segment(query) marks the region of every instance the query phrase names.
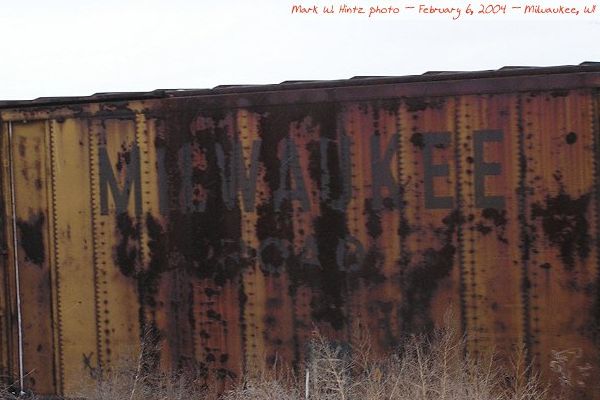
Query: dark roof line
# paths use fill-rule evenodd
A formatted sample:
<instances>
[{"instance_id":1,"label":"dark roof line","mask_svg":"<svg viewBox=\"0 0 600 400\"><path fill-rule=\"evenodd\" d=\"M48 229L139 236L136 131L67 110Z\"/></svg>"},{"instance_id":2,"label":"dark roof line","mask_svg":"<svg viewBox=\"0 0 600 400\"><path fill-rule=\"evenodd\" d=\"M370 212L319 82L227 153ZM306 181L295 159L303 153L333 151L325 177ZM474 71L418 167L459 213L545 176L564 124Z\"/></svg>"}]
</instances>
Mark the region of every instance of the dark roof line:
<instances>
[{"instance_id":1,"label":"dark roof line","mask_svg":"<svg viewBox=\"0 0 600 400\"><path fill-rule=\"evenodd\" d=\"M0 101L0 109L45 106L58 106L81 103L93 103L109 101L129 101L178 97L203 96L211 95L277 91L304 89L317 89L356 86L382 84L390 84L475 79L532 75L545 75L587 72L600 72L600 62L584 62L578 65L573 65L546 67L506 66L496 70L472 71L429 71L419 75L395 76L356 76L348 79L332 80L296 80L284 81L278 84L240 85L220 85L210 89L159 89L147 92L116 92L98 93L88 96L42 97L32 100L12 100Z\"/></svg>"}]
</instances>

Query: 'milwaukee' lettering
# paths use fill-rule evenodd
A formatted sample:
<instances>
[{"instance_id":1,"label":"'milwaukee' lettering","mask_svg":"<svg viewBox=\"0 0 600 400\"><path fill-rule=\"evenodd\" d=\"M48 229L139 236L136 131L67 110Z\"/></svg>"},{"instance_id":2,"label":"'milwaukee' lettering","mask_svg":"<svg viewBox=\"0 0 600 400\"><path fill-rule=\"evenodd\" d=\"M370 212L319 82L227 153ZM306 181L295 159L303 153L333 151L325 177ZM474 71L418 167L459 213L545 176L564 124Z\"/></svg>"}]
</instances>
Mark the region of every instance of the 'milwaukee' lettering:
<instances>
[{"instance_id":1,"label":"'milwaukee' lettering","mask_svg":"<svg viewBox=\"0 0 600 400\"><path fill-rule=\"evenodd\" d=\"M501 209L505 207L504 197L500 196L486 196L484 180L486 175L501 175L501 165L498 163L486 163L484 160L484 153L483 146L485 142L503 142L503 131L479 131L474 133L473 137L474 145L474 152L475 192L475 205L479 208L494 208Z\"/></svg>"},{"instance_id":2,"label":"'milwaukee' lettering","mask_svg":"<svg viewBox=\"0 0 600 400\"><path fill-rule=\"evenodd\" d=\"M108 215L108 188L111 191L115 205L116 213L120 214L127 211L132 186L134 187L135 197L135 209L137 217L142 214L141 179L139 157L139 148L134 145L129 154L129 162L120 168L125 168L124 186L122 190L119 186L111 165L112 165L105 146L100 146L98 155L99 163L100 207L102 215Z\"/></svg>"},{"instance_id":3,"label":"'milwaukee' lettering","mask_svg":"<svg viewBox=\"0 0 600 400\"><path fill-rule=\"evenodd\" d=\"M215 158L221 185L219 194L227 209L234 209L241 197L240 205L248 213L256 210L256 190L262 141L257 139L252 143L248 163L245 162L241 143L236 138L227 149L220 143L215 144ZM327 138L319 138L320 200L336 211L345 211L352 196L352 164L351 155L352 139L344 135L337 141ZM136 215L142 215L142 193L139 149L133 144L126 161L115 172L105 145L98 148L100 209L102 215L109 214L108 191L112 194L116 213L126 212L133 188ZM394 135L384 144L379 135L373 135L370 140L370 159L372 196L371 205L374 210L382 209L384 197L395 208L401 207L400 198L400 186L392 174L392 160L399 152L399 135ZM279 187L273 194L274 207L277 212L285 201L297 202L304 211L310 211L311 204L307 190L305 174L301 166L299 148L289 136L281 142L279 169ZM451 174L449 164L434 163L434 152L450 147L452 140L451 132L422 133L424 206L429 209L451 209L455 203L451 196L439 196L434 193L434 179L447 177ZM484 143L489 142L503 142L503 132L488 130L473 132L475 206L479 208L503 208L505 204L503 196L486 196L485 176L501 175L501 163L484 162ZM193 168L193 148L188 142L180 148L177 155L181 171L181 204L186 212L206 212L206 201L194 197ZM165 148L157 148L157 167L160 213L168 213L168 180L165 165ZM122 175L122 186L117 179L117 173ZM336 180L335 195L333 189L334 175Z\"/></svg>"},{"instance_id":4,"label":"'milwaukee' lettering","mask_svg":"<svg viewBox=\"0 0 600 400\"><path fill-rule=\"evenodd\" d=\"M227 208L231 210L236 207L236 200L237 192L241 190L245 210L249 212L254 210L255 204L256 183L258 170L258 159L260 152L261 139L253 141L249 175L246 171L246 167L244 162L241 143L236 139L233 143L233 148L230 155L229 166L229 171L227 171L226 162L226 154L221 143L216 143L216 152L217 160L220 171L221 182L223 200Z\"/></svg>"},{"instance_id":5,"label":"'milwaukee' lettering","mask_svg":"<svg viewBox=\"0 0 600 400\"><path fill-rule=\"evenodd\" d=\"M280 162L280 172L279 187L274 195L275 209L280 210L282 203L285 199L299 201L304 211L310 210L310 203L307 192L300 163L298 151L295 144L289 137L283 140L283 151L282 158ZM288 176L292 176L289 189L286 184L288 180Z\"/></svg>"},{"instance_id":6,"label":"'milwaukee' lettering","mask_svg":"<svg viewBox=\"0 0 600 400\"><path fill-rule=\"evenodd\" d=\"M320 138L320 158L321 178L320 197L321 201L328 203L331 208L340 211L345 211L352 195L352 167L350 151L351 141L349 137L344 135L340 138L339 145L340 149L339 156L339 174L342 184L341 193L339 197L334 200L331 193L331 175L329 163L331 157L329 156L333 141L327 138Z\"/></svg>"},{"instance_id":7,"label":"'milwaukee' lettering","mask_svg":"<svg viewBox=\"0 0 600 400\"><path fill-rule=\"evenodd\" d=\"M371 162L372 184L373 191L372 198L372 205L374 210L380 210L382 206L381 188L387 187L391 198L395 207L399 206L399 188L398 184L394 179L391 173L390 166L392 157L398 152L398 135L393 135L385 151L383 158L381 158L380 139L380 135L373 135L371 138Z\"/></svg>"}]
</instances>

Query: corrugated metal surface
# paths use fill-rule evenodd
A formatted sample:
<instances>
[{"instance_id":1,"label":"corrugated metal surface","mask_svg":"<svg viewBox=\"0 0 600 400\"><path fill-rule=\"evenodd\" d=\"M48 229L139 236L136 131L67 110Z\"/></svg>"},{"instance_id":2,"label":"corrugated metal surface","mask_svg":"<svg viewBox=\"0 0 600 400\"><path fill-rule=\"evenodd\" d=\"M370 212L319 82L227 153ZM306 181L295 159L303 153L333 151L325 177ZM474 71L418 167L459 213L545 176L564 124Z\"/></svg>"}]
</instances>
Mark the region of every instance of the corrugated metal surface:
<instances>
[{"instance_id":1,"label":"corrugated metal surface","mask_svg":"<svg viewBox=\"0 0 600 400\"><path fill-rule=\"evenodd\" d=\"M357 323L369 327L377 351L389 350L407 334L441 325L447 308L453 308L456 326L466 333L472 352L493 348L505 353L524 342L533 361L547 373L552 350L580 349L581 363L593 366L582 398L599 398L600 336L598 233L598 150L600 66L588 65L542 69L509 69L483 73L432 74L405 78L363 78L337 82L286 83L260 87L224 87L206 91L160 91L133 95L107 94L75 99L42 99L23 103L6 102L2 105L4 245L9 251L3 260L0 361L4 376L18 375L18 330L13 255L18 260L22 308L23 355L27 387L42 393L75 394L80 383L97 378L101 367L113 366L124 353L138 352L144 332L159 333L160 351L153 360L162 368L195 368L225 382L266 359L301 366L312 327L340 340L351 342ZM14 219L18 248L11 246ZM10 167L14 172L14 188L10 188ZM12 213L11 194L15 195L15 217Z\"/></svg>"}]
</instances>

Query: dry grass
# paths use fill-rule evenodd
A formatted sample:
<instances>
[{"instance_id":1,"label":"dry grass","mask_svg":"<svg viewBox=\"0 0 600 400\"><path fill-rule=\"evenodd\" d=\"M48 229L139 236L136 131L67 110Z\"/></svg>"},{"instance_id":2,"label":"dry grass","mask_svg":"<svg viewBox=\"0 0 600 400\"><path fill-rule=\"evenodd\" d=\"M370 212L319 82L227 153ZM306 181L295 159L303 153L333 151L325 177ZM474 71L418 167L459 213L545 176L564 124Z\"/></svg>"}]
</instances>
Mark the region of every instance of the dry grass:
<instances>
[{"instance_id":1,"label":"dry grass","mask_svg":"<svg viewBox=\"0 0 600 400\"><path fill-rule=\"evenodd\" d=\"M551 396L548 389L526 363L527 358L523 348L516 348L510 362L498 362L493 354L473 356L467 353L464 339L451 329L441 329L428 336L413 336L407 339L396 353L381 357L372 354L369 335L357 329L350 348L331 342L317 332L313 336L309 358L305 369L299 376L279 365L257 368L230 390L221 395L217 394L216 385L207 385L205 379L194 378L194 374L169 375L160 373L150 373L143 355L127 359L109 371L102 371L94 386L81 389L80 396L92 400L265 400L502 400L555 400L573 395L569 388L580 384L570 365L577 356L570 353L556 353L551 369L559 375L560 390ZM0 399L14 399L18 398L5 391L6 395L0 394ZM577 367L578 374L585 374L588 370ZM145 348L141 354L148 354Z\"/></svg>"},{"instance_id":2,"label":"dry grass","mask_svg":"<svg viewBox=\"0 0 600 400\"><path fill-rule=\"evenodd\" d=\"M379 359L371 354L368 335L360 334L352 341L357 344L350 349L334 345L316 332L312 345L312 354L303 379L282 379L275 377L268 380L250 380L224 395L226 400L314 399L319 400L373 400L377 399L400 400L540 400L549 399L547 388L525 363L526 358L523 349L517 349L508 369L501 368L492 354L476 357L466 354L464 341L450 329L436 331L432 337L414 336L406 340L400 352Z\"/></svg>"},{"instance_id":3,"label":"dry grass","mask_svg":"<svg viewBox=\"0 0 600 400\"><path fill-rule=\"evenodd\" d=\"M9 376L2 376L0 379L0 388L0 400L40 400L40 398L29 390L21 391L19 388L19 380Z\"/></svg>"},{"instance_id":4,"label":"dry grass","mask_svg":"<svg viewBox=\"0 0 600 400\"><path fill-rule=\"evenodd\" d=\"M138 357L124 357L109 370L99 371L94 385L82 388L76 397L94 400L216 400L218 396L207 387L205 379L200 379L198 374L191 372L175 374L169 374L157 371L149 366L143 355L148 354L147 349L143 348Z\"/></svg>"},{"instance_id":5,"label":"dry grass","mask_svg":"<svg viewBox=\"0 0 600 400\"><path fill-rule=\"evenodd\" d=\"M141 376L136 374L133 370L125 371L121 369L109 374L103 379L98 381L95 386L82 390L78 397L94 400L169 400L200 399L204 400L210 398L205 388L193 381L183 376L172 376L160 374L145 374Z\"/></svg>"}]
</instances>

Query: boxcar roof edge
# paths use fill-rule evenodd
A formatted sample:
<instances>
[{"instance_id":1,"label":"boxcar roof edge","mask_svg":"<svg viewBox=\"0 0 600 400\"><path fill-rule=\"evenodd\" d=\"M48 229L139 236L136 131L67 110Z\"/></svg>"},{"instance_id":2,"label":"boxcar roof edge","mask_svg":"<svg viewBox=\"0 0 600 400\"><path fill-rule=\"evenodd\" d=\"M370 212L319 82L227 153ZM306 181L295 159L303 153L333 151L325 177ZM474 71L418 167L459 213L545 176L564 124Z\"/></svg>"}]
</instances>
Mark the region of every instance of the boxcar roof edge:
<instances>
[{"instance_id":1,"label":"boxcar roof edge","mask_svg":"<svg viewBox=\"0 0 600 400\"><path fill-rule=\"evenodd\" d=\"M106 102L121 102L176 98L203 97L281 92L295 90L319 89L323 90L341 88L382 85L413 84L425 83L432 84L439 82L457 81L456 94L463 94L460 89L461 82L468 81L475 82L481 80L497 78L512 78L542 76L547 85L538 89L560 89L565 80L554 79L550 76L565 75L573 75L575 84L581 81L574 77L583 74L592 74L598 78L598 82L594 81L594 86L600 87L600 62L584 62L578 65L572 65L548 67L531 67L507 66L496 70L474 71L432 71L419 75L395 76L358 76L348 79L326 80L286 81L276 84L236 85L220 85L210 89L161 89L145 92L116 92L98 93L88 96L41 97L31 100L0 100L0 110L37 109L47 107L55 107ZM476 85L482 90L473 90L472 84L466 92L477 91L483 93L490 92L489 85Z\"/></svg>"}]
</instances>

